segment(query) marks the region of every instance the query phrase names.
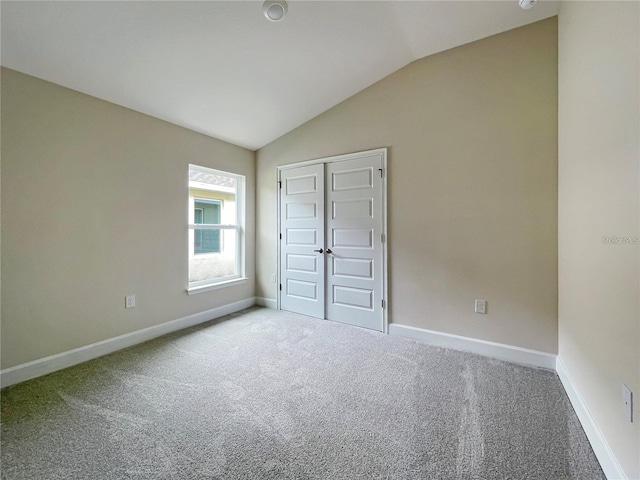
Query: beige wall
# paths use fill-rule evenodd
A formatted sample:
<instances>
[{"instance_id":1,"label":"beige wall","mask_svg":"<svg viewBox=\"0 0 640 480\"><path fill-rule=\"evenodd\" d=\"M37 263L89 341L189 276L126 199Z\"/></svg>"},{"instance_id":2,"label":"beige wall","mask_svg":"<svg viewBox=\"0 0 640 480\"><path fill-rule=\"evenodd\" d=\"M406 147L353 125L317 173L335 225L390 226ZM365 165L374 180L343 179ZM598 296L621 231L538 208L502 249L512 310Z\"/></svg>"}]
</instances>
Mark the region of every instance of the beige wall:
<instances>
[{"instance_id":1,"label":"beige wall","mask_svg":"<svg viewBox=\"0 0 640 480\"><path fill-rule=\"evenodd\" d=\"M388 187L389 210L390 318L393 322L555 353L557 348L557 21L553 18L416 61L256 152L257 156L257 296L276 299L276 286L270 282L270 274L276 272L276 165L380 147L389 147ZM473 314L474 298L487 299L489 315Z\"/></svg>"},{"instance_id":2,"label":"beige wall","mask_svg":"<svg viewBox=\"0 0 640 480\"><path fill-rule=\"evenodd\" d=\"M640 145L640 72L640 2L563 2L559 17L559 354L596 422L629 478L640 478L640 361L640 250L637 244L605 245L601 237L639 236L640 232ZM626 383L635 394L635 420L632 425L622 417L621 383Z\"/></svg>"},{"instance_id":3,"label":"beige wall","mask_svg":"<svg viewBox=\"0 0 640 480\"><path fill-rule=\"evenodd\" d=\"M246 232L247 274L250 280L245 284L197 295L187 296L187 176L189 163L245 175L249 187L255 183L255 153L59 86L3 68L2 73L2 304L2 369L254 296L255 206L254 188L247 188ZM136 294L137 307L124 310L124 295Z\"/></svg>"}]
</instances>

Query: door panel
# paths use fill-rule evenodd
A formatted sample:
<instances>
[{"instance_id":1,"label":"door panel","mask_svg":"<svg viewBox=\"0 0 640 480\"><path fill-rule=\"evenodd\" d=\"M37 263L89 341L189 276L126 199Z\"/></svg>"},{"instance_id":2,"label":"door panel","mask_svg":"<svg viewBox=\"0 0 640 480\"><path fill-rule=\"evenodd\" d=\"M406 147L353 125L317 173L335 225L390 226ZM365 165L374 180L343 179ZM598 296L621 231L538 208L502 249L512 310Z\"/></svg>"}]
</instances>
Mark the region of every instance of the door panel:
<instances>
[{"instance_id":1,"label":"door panel","mask_svg":"<svg viewBox=\"0 0 640 480\"><path fill-rule=\"evenodd\" d=\"M368 289L360 289L335 285L334 284L333 293L333 302L337 305L353 308L371 310L373 310L373 291Z\"/></svg>"},{"instance_id":2,"label":"door panel","mask_svg":"<svg viewBox=\"0 0 640 480\"><path fill-rule=\"evenodd\" d=\"M324 166L321 164L282 171L281 176L282 185L280 211L281 225L280 232L282 236L281 251L280 279L282 288L280 299L282 309L320 318L325 318L324 306L325 290L325 282L324 253L315 252L314 250L324 249L325 204L324 199Z\"/></svg>"},{"instance_id":3,"label":"door panel","mask_svg":"<svg viewBox=\"0 0 640 480\"><path fill-rule=\"evenodd\" d=\"M286 287L285 291L287 296L308 300L319 301L317 283L299 280L287 279L286 283Z\"/></svg>"},{"instance_id":4,"label":"door panel","mask_svg":"<svg viewBox=\"0 0 640 480\"><path fill-rule=\"evenodd\" d=\"M360 200L352 200L334 201L332 205L333 209L332 213L333 219L346 220L344 219L373 218L373 203L371 199L362 199Z\"/></svg>"},{"instance_id":5,"label":"door panel","mask_svg":"<svg viewBox=\"0 0 640 480\"><path fill-rule=\"evenodd\" d=\"M327 289L326 310L325 315L327 319L382 331L383 327L383 309L381 304L383 292L382 250L383 214L382 182L379 171L382 167L382 158L380 154L349 160L326 164L327 169L325 195L325 201L331 214L327 219L326 232L327 240L326 244L331 253L327 254Z\"/></svg>"},{"instance_id":6,"label":"door panel","mask_svg":"<svg viewBox=\"0 0 640 480\"><path fill-rule=\"evenodd\" d=\"M317 214L316 210L317 206L315 202L310 203L292 203L287 205L287 211L286 218L291 219L313 219L317 218Z\"/></svg>"},{"instance_id":7,"label":"door panel","mask_svg":"<svg viewBox=\"0 0 640 480\"><path fill-rule=\"evenodd\" d=\"M305 229L295 228L285 229L285 236L288 246L299 246L303 247L307 246L318 247L318 228L309 228ZM291 221L287 222L291 224Z\"/></svg>"},{"instance_id":8,"label":"door panel","mask_svg":"<svg viewBox=\"0 0 640 480\"><path fill-rule=\"evenodd\" d=\"M333 238L331 244L331 248L336 247L367 249L373 249L373 229L364 228L358 229L351 228L347 229L335 228L332 231Z\"/></svg>"},{"instance_id":9,"label":"door panel","mask_svg":"<svg viewBox=\"0 0 640 480\"><path fill-rule=\"evenodd\" d=\"M291 254L287 254L286 259L286 267L287 271L295 272L318 273L318 260L317 256L313 255Z\"/></svg>"},{"instance_id":10,"label":"door panel","mask_svg":"<svg viewBox=\"0 0 640 480\"><path fill-rule=\"evenodd\" d=\"M298 195L308 193L317 193L322 185L318 186L318 181L319 179L316 172L310 172L308 175L300 174L290 178L283 179L285 195ZM302 167L303 169L307 167Z\"/></svg>"},{"instance_id":11,"label":"door panel","mask_svg":"<svg viewBox=\"0 0 640 480\"><path fill-rule=\"evenodd\" d=\"M336 171L332 172L331 177L332 191L337 192L346 190L351 191L357 189L369 189L373 188L373 172L372 168L358 168L356 169L347 169L340 171ZM335 162L339 164L343 162Z\"/></svg>"},{"instance_id":12,"label":"door panel","mask_svg":"<svg viewBox=\"0 0 640 480\"><path fill-rule=\"evenodd\" d=\"M338 276L360 278L373 279L373 259L339 258L333 256L332 260L333 264L333 275Z\"/></svg>"}]
</instances>

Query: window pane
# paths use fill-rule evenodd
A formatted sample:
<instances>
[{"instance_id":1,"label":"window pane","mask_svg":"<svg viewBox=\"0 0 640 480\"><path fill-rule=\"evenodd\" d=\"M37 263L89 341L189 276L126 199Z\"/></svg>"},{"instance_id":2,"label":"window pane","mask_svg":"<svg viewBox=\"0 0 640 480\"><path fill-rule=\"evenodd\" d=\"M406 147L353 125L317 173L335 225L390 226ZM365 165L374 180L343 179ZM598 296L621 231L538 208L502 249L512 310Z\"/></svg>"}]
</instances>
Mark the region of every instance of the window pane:
<instances>
[{"instance_id":1,"label":"window pane","mask_svg":"<svg viewBox=\"0 0 640 480\"><path fill-rule=\"evenodd\" d=\"M210 230L194 230L194 254L213 253L217 253L221 252L221 233L220 229L214 229Z\"/></svg>"},{"instance_id":2,"label":"window pane","mask_svg":"<svg viewBox=\"0 0 640 480\"><path fill-rule=\"evenodd\" d=\"M189 282L199 282L207 280L214 280L223 277L238 275L236 257L236 246L237 232L233 229L226 229L222 230L218 229L207 230L195 228L194 233L195 240L200 235L202 244L208 243L207 236L214 233L217 238L218 245L222 244L225 248L220 248L216 254L208 255L195 255L190 257L189 268Z\"/></svg>"},{"instance_id":3,"label":"window pane","mask_svg":"<svg viewBox=\"0 0 640 480\"><path fill-rule=\"evenodd\" d=\"M194 202L194 223L199 224L219 224L221 219L221 201L199 199L195 199Z\"/></svg>"}]
</instances>

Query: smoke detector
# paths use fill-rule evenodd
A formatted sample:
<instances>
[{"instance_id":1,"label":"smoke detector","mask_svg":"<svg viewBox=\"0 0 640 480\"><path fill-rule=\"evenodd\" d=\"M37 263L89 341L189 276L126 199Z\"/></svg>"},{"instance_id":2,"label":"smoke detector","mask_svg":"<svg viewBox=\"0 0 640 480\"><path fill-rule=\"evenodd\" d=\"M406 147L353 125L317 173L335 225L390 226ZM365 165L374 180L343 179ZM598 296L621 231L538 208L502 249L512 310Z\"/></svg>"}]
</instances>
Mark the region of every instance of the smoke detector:
<instances>
[{"instance_id":1,"label":"smoke detector","mask_svg":"<svg viewBox=\"0 0 640 480\"><path fill-rule=\"evenodd\" d=\"M281 21L285 16L288 10L288 6L286 0L268 0L264 2L262 9L263 14L269 21L276 22Z\"/></svg>"},{"instance_id":2,"label":"smoke detector","mask_svg":"<svg viewBox=\"0 0 640 480\"><path fill-rule=\"evenodd\" d=\"M537 0L519 0L519 6L523 9L527 10L530 9L536 4Z\"/></svg>"}]
</instances>

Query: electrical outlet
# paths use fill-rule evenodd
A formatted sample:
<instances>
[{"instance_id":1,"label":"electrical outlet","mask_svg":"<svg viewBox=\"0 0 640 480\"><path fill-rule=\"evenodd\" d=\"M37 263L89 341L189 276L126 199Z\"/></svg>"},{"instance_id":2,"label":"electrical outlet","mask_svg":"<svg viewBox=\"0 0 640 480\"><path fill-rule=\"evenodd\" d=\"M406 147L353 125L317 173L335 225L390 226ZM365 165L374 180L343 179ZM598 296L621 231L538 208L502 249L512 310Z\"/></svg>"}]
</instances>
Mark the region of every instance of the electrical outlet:
<instances>
[{"instance_id":1,"label":"electrical outlet","mask_svg":"<svg viewBox=\"0 0 640 480\"><path fill-rule=\"evenodd\" d=\"M487 304L486 300L479 299L475 299L475 313L484 314L488 313L487 312Z\"/></svg>"},{"instance_id":2,"label":"electrical outlet","mask_svg":"<svg viewBox=\"0 0 640 480\"><path fill-rule=\"evenodd\" d=\"M622 387L623 411L626 419L630 422L633 422L633 405L632 398L633 400L633 395L631 391L627 386L623 384Z\"/></svg>"},{"instance_id":3,"label":"electrical outlet","mask_svg":"<svg viewBox=\"0 0 640 480\"><path fill-rule=\"evenodd\" d=\"M271 275L271 283L276 283L277 280L276 275L277 274L273 273Z\"/></svg>"},{"instance_id":4,"label":"electrical outlet","mask_svg":"<svg viewBox=\"0 0 640 480\"><path fill-rule=\"evenodd\" d=\"M135 298L135 295L129 295L125 297L125 309L134 308L136 304Z\"/></svg>"}]
</instances>

